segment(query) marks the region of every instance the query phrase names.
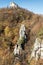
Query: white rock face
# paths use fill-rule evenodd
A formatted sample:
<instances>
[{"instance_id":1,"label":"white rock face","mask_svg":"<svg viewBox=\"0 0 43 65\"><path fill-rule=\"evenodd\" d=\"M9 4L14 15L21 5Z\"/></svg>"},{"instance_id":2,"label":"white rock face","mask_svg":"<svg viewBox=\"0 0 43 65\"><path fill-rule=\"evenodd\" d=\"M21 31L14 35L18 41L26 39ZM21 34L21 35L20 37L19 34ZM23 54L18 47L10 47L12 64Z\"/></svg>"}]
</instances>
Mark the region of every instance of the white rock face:
<instances>
[{"instance_id":1,"label":"white rock face","mask_svg":"<svg viewBox=\"0 0 43 65\"><path fill-rule=\"evenodd\" d=\"M39 49L36 53L36 61L38 58L37 59L38 55L39 54L41 59L43 59L43 48L39 48Z\"/></svg>"},{"instance_id":2,"label":"white rock face","mask_svg":"<svg viewBox=\"0 0 43 65\"><path fill-rule=\"evenodd\" d=\"M18 54L19 55L21 51L22 50L20 45L17 46L16 44L14 50L14 55Z\"/></svg>"},{"instance_id":3,"label":"white rock face","mask_svg":"<svg viewBox=\"0 0 43 65\"><path fill-rule=\"evenodd\" d=\"M13 7L17 8L17 6L14 2L10 2L10 5L9 5L11 8L15 8Z\"/></svg>"},{"instance_id":4,"label":"white rock face","mask_svg":"<svg viewBox=\"0 0 43 65\"><path fill-rule=\"evenodd\" d=\"M25 25L23 23L20 28L19 34L20 36L20 40L23 36L24 37L26 38L25 31L26 33Z\"/></svg>"},{"instance_id":5,"label":"white rock face","mask_svg":"<svg viewBox=\"0 0 43 65\"><path fill-rule=\"evenodd\" d=\"M18 41L21 41L22 38L26 38L25 31L26 33L26 30L24 24L22 24L20 28L19 35L20 36L18 40L17 45L15 45L14 51L14 55L19 54L17 55L21 54L22 47L21 46L21 42Z\"/></svg>"},{"instance_id":6,"label":"white rock face","mask_svg":"<svg viewBox=\"0 0 43 65\"><path fill-rule=\"evenodd\" d=\"M35 61L37 61L39 57L39 55L42 60L43 58L43 40L42 40L38 38L36 38L33 48L31 55L30 61L33 57L37 60Z\"/></svg>"}]
</instances>

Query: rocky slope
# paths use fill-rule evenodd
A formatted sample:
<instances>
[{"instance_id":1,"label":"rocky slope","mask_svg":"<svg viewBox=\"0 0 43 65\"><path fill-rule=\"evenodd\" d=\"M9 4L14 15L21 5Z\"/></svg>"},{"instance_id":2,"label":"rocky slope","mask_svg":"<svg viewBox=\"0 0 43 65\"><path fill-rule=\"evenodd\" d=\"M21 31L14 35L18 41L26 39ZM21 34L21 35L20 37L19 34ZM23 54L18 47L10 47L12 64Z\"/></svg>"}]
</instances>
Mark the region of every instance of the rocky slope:
<instances>
[{"instance_id":1,"label":"rocky slope","mask_svg":"<svg viewBox=\"0 0 43 65\"><path fill-rule=\"evenodd\" d=\"M33 13L25 9L19 7L17 8L4 8L0 9L0 65L29 65L28 61L29 61L30 56L32 47L34 43L36 37L41 37L43 40L43 16L36 14ZM27 39L28 39L26 44L25 42L25 48L22 52L22 55L18 56L20 57L15 57L13 53L13 50L16 43L19 37L19 31L21 24L24 24L26 27Z\"/></svg>"}]
</instances>

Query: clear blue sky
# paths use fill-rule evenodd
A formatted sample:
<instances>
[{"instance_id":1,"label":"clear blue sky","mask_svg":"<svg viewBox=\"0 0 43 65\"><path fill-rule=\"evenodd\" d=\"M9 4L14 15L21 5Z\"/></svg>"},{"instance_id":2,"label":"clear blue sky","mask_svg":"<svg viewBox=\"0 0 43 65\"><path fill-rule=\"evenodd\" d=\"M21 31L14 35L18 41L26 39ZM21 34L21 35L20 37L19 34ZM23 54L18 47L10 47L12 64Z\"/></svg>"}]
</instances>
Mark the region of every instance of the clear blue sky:
<instances>
[{"instance_id":1,"label":"clear blue sky","mask_svg":"<svg viewBox=\"0 0 43 65\"><path fill-rule=\"evenodd\" d=\"M43 14L43 0L0 0L0 8L4 7L8 7L6 6L10 4L9 3L13 1L21 7L22 7L31 11L35 13L42 14Z\"/></svg>"}]
</instances>

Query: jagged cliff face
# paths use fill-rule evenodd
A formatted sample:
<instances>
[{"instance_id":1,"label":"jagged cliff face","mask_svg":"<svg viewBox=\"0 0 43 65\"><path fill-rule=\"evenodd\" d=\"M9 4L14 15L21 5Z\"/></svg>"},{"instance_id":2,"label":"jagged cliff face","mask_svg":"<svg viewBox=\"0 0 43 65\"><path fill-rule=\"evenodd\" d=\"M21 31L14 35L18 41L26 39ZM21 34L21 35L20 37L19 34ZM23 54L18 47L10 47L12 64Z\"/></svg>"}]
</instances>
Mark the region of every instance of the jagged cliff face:
<instances>
[{"instance_id":1,"label":"jagged cliff face","mask_svg":"<svg viewBox=\"0 0 43 65\"><path fill-rule=\"evenodd\" d=\"M24 65L22 64L27 65L28 65L28 61L30 57L31 49L34 43L34 41L37 35L38 36L42 38L43 38L43 16L38 15L31 12L22 8L18 7L19 8L6 8L0 9L0 65ZM27 38L28 39L26 45L25 43L25 48L22 52L22 56L21 54L19 58L18 56L18 58L13 55L13 52L15 44L16 44L19 37L19 31L21 24L24 24L26 26L26 30ZM31 63L31 65L32 65L32 64Z\"/></svg>"}]
</instances>

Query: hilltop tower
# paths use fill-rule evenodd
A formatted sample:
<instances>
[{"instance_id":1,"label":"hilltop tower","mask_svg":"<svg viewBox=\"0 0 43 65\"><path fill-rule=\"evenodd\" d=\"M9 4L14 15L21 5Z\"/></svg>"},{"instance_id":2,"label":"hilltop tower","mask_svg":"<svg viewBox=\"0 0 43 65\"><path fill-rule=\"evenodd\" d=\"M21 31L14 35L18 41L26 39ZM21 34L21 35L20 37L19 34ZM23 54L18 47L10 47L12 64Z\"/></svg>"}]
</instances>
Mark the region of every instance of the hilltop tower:
<instances>
[{"instance_id":1,"label":"hilltop tower","mask_svg":"<svg viewBox=\"0 0 43 65\"><path fill-rule=\"evenodd\" d=\"M12 2L11 1L9 7L12 8L17 8L18 6L16 3Z\"/></svg>"}]
</instances>

